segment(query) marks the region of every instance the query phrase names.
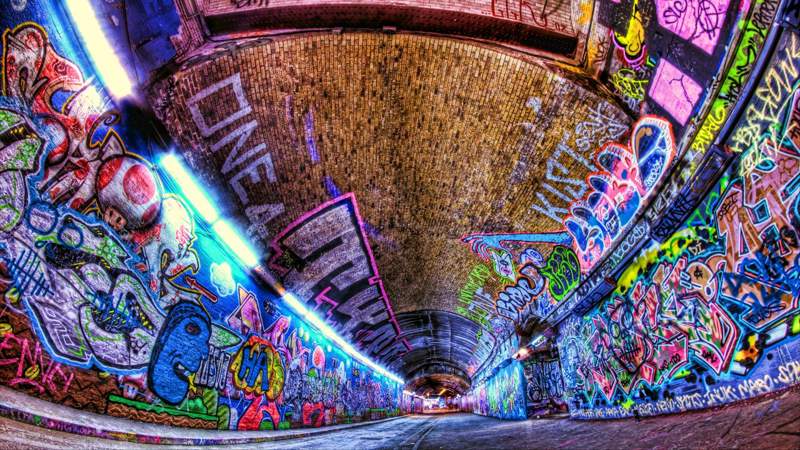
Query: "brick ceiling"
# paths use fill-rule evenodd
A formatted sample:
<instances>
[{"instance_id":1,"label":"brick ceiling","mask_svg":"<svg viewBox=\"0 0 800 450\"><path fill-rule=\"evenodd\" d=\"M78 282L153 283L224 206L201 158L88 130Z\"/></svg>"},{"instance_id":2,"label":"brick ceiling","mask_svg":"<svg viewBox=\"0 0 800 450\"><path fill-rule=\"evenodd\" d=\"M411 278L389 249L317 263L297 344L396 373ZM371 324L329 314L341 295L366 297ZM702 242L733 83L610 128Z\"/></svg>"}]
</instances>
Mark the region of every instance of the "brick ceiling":
<instances>
[{"instance_id":1,"label":"brick ceiling","mask_svg":"<svg viewBox=\"0 0 800 450\"><path fill-rule=\"evenodd\" d=\"M369 349L393 369L407 373L432 354L443 355L450 365L473 374L503 331L495 327L461 327L445 339L431 324L444 323L428 313L417 321L428 334L417 331L407 314L424 311L459 312L458 294L479 261L460 238L474 232L546 232L563 229L557 215L582 194L593 151L606 140L618 137L631 121L616 105L594 93L590 82L560 70L544 60L518 58L506 51L458 39L405 33L349 32L253 38L206 45L188 58L176 71L151 85L151 103L191 165L207 185L218 187L216 194L225 212L250 231L267 256L273 254L272 239L311 211L344 194L352 193L393 314L404 315L405 329L399 330L397 342L407 332L404 352ZM230 149L239 144L241 157L258 163L236 168ZM488 277L486 291L495 291L502 286L495 276ZM425 345L434 347L428 352L407 351ZM348 337L357 341L362 334L352 331ZM200 115L207 128L197 126ZM552 248L540 247L545 256Z\"/></svg>"}]
</instances>

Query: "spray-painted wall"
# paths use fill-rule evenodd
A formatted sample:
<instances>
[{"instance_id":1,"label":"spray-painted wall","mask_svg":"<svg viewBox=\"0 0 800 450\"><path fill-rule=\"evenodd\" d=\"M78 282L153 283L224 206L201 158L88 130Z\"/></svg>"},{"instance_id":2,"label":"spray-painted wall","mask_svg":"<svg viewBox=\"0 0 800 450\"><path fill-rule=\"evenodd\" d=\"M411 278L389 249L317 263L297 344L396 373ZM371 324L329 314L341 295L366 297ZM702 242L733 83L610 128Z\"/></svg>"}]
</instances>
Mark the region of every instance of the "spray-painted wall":
<instances>
[{"instance_id":1,"label":"spray-painted wall","mask_svg":"<svg viewBox=\"0 0 800 450\"><path fill-rule=\"evenodd\" d=\"M584 317L572 317L562 324L558 343L572 417L579 418L611 418L631 415L636 409L642 416L710 407L767 394L800 383L800 251L800 142L797 131L800 121L797 85L800 74L800 39L793 33L784 33L728 145L729 149L745 151L679 230L662 243L651 242L620 276L615 292Z\"/></svg>"},{"instance_id":2,"label":"spray-painted wall","mask_svg":"<svg viewBox=\"0 0 800 450\"><path fill-rule=\"evenodd\" d=\"M472 386L469 392L459 398L459 404L462 411L472 412L476 414L507 419L524 419L526 415L526 409L525 376L520 362L509 358L519 346L519 338L515 333L497 346L497 351L486 362L483 369L472 377Z\"/></svg>"},{"instance_id":3,"label":"spray-painted wall","mask_svg":"<svg viewBox=\"0 0 800 450\"><path fill-rule=\"evenodd\" d=\"M509 364L499 369L481 385L473 389L470 395L474 398L470 400L475 414L495 417L503 419L526 419L525 382L522 366L518 361L512 360Z\"/></svg>"},{"instance_id":4,"label":"spray-painted wall","mask_svg":"<svg viewBox=\"0 0 800 450\"><path fill-rule=\"evenodd\" d=\"M282 305L275 293L257 284L242 270L154 164L155 156L164 151L153 138L151 123L133 107L116 108L107 98L57 4L16 2L22 7L0 19L3 31L2 92L0 99L0 357L0 384L52 402L101 414L185 427L247 430L318 426L398 415L403 404L413 411L413 401L400 402L401 387L353 360Z\"/></svg>"},{"instance_id":5,"label":"spray-painted wall","mask_svg":"<svg viewBox=\"0 0 800 450\"><path fill-rule=\"evenodd\" d=\"M559 358L548 355L535 355L522 363L525 377L527 410L528 417L565 411L567 406L563 399L564 391L564 383Z\"/></svg>"},{"instance_id":6,"label":"spray-painted wall","mask_svg":"<svg viewBox=\"0 0 800 450\"><path fill-rule=\"evenodd\" d=\"M762 0L750 2L739 2L727 0L699 1L653 0L618 0L598 2L592 41L589 46L589 64L597 69L605 68L599 75L635 112L662 115L670 120L679 138L692 122L701 125L705 137L696 143L696 150L705 150L727 116L751 70L752 63L759 50L777 8L778 0ZM735 54L737 58L729 76L722 70L731 62L728 57ZM703 120L697 115L711 105L713 100L713 114Z\"/></svg>"}]
</instances>

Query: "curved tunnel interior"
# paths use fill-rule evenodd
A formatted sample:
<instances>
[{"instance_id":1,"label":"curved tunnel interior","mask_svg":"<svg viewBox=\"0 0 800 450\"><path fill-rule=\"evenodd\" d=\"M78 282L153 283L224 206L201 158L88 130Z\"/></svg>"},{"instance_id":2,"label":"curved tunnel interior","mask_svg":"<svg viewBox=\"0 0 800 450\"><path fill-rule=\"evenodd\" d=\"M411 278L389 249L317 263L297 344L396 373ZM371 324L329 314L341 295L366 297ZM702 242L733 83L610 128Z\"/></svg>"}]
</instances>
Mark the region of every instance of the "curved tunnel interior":
<instances>
[{"instance_id":1,"label":"curved tunnel interior","mask_svg":"<svg viewBox=\"0 0 800 450\"><path fill-rule=\"evenodd\" d=\"M156 113L183 150L184 158L209 185L227 185L231 188L218 194L228 213L257 227L270 268L280 271L287 288L311 299L324 291L329 303L313 306L329 313L338 330L398 373L410 376L421 358L444 359L469 378L482 366L498 342L508 339L520 325L543 312L521 311L517 304L499 308L491 292L528 271L531 283L526 295L542 292L544 279L531 263L514 268L516 260L476 264L475 252L486 257L492 251L477 242L483 235L522 228L543 237L525 248L530 258L546 258L554 242L567 242L572 238L565 232L551 231L561 223L553 212L570 208L569 197L548 181L557 172L570 175L557 180L574 183L587 177L597 166L583 153L606 141L622 137L631 122L621 106L590 89L586 78L563 71L544 59L509 61L503 52L449 38L352 32L344 35L318 34L246 41L240 50L228 43L206 47L200 57L186 59L175 73L151 87L151 100L168 99ZM388 308L378 309L372 293L340 274L353 259L338 233L320 235L313 223L329 213L342 194L352 196L339 202L358 209L359 223L365 216L362 246L371 246L375 276L378 268ZM246 215L258 203L269 205L268 214ZM588 116L606 125L600 130L578 118ZM551 148L560 148L561 162L545 154ZM395 336L390 342L383 338L395 324ZM223 126L207 126L237 117ZM426 311L431 308L443 310L435 316Z\"/></svg>"},{"instance_id":2,"label":"curved tunnel interior","mask_svg":"<svg viewBox=\"0 0 800 450\"><path fill-rule=\"evenodd\" d=\"M795 0L660 0L275 0L13 1L0 6L3 50L0 128L0 390L92 414L190 428L261 431L348 424L444 408L512 420L567 413L571 419L616 419L702 410L777 394L800 384L800 92L800 23ZM0 415L31 418L2 403Z\"/></svg>"}]
</instances>

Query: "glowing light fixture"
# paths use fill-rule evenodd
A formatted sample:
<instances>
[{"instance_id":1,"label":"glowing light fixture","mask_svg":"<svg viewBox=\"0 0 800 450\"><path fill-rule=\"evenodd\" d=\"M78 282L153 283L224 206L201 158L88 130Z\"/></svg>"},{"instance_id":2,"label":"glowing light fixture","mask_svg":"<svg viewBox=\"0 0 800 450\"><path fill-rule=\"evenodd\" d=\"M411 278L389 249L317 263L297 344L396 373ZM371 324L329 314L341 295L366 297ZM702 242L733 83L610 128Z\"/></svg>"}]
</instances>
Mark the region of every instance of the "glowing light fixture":
<instances>
[{"instance_id":1,"label":"glowing light fixture","mask_svg":"<svg viewBox=\"0 0 800 450\"><path fill-rule=\"evenodd\" d=\"M225 220L220 218L218 210L211 202L204 189L199 185L183 163L179 156L170 152L159 158L159 164L165 171L177 184L190 204L203 218L226 246L230 248L233 254L256 275L274 288L289 307L309 324L321 332L323 336L335 344L349 356L370 368L378 374L403 385L404 380L379 365L361 353L343 338L336 333L327 323L306 307L304 303L278 283L269 272L260 267L260 260L258 255L251 246L231 224Z\"/></svg>"},{"instance_id":2,"label":"glowing light fixture","mask_svg":"<svg viewBox=\"0 0 800 450\"><path fill-rule=\"evenodd\" d=\"M361 353L342 337L325 322L309 309L293 294L284 290L278 293L282 295L282 300L293 310L310 324L316 328L328 339L334 343L347 354L373 370L377 373L398 383L404 384L404 380L376 363Z\"/></svg>"},{"instance_id":3,"label":"glowing light fixture","mask_svg":"<svg viewBox=\"0 0 800 450\"><path fill-rule=\"evenodd\" d=\"M521 348L513 355L514 359L518 360L522 360L526 358L529 354L529 352L527 348Z\"/></svg>"},{"instance_id":4,"label":"glowing light fixture","mask_svg":"<svg viewBox=\"0 0 800 450\"><path fill-rule=\"evenodd\" d=\"M177 155L173 153L167 153L161 157L159 163L174 180L186 198L207 223L212 224L219 219L219 214L216 208L211 202L205 190L198 184Z\"/></svg>"},{"instance_id":5,"label":"glowing light fixture","mask_svg":"<svg viewBox=\"0 0 800 450\"><path fill-rule=\"evenodd\" d=\"M103 31L89 0L66 0L66 5L71 17L79 32L81 38L92 59L97 70L105 86L113 97L120 98L133 94L133 85L128 75L106 37Z\"/></svg>"},{"instance_id":6,"label":"glowing light fixture","mask_svg":"<svg viewBox=\"0 0 800 450\"><path fill-rule=\"evenodd\" d=\"M233 254L237 257L247 266L251 268L259 265L259 258L256 253L234 228L231 224L224 220L220 219L213 224L212 228L225 244L232 250Z\"/></svg>"},{"instance_id":7,"label":"glowing light fixture","mask_svg":"<svg viewBox=\"0 0 800 450\"><path fill-rule=\"evenodd\" d=\"M211 201L207 193L191 174L178 155L171 153L167 153L159 158L159 163L164 170L176 183L190 204L210 226L220 239L245 266L252 268L258 266L260 262L258 255L252 247L228 221L221 219L218 211Z\"/></svg>"},{"instance_id":8,"label":"glowing light fixture","mask_svg":"<svg viewBox=\"0 0 800 450\"><path fill-rule=\"evenodd\" d=\"M545 339L546 339L544 335L539 335L533 339L530 343L530 346L535 347L533 348L537 347L543 343L544 343Z\"/></svg>"}]
</instances>

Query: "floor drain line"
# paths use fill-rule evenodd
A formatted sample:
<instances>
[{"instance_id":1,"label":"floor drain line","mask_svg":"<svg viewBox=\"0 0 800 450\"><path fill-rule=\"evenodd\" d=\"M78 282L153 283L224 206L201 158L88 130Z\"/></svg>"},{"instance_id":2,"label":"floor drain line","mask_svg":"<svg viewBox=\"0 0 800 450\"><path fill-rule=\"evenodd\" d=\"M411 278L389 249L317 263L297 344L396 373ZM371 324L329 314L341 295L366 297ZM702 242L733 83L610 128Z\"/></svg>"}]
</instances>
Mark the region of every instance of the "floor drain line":
<instances>
[{"instance_id":1,"label":"floor drain line","mask_svg":"<svg viewBox=\"0 0 800 450\"><path fill-rule=\"evenodd\" d=\"M427 435L433 430L436 425L438 418L437 419L433 419L431 424L424 430L417 440L412 449L413 450L417 450Z\"/></svg>"}]
</instances>

